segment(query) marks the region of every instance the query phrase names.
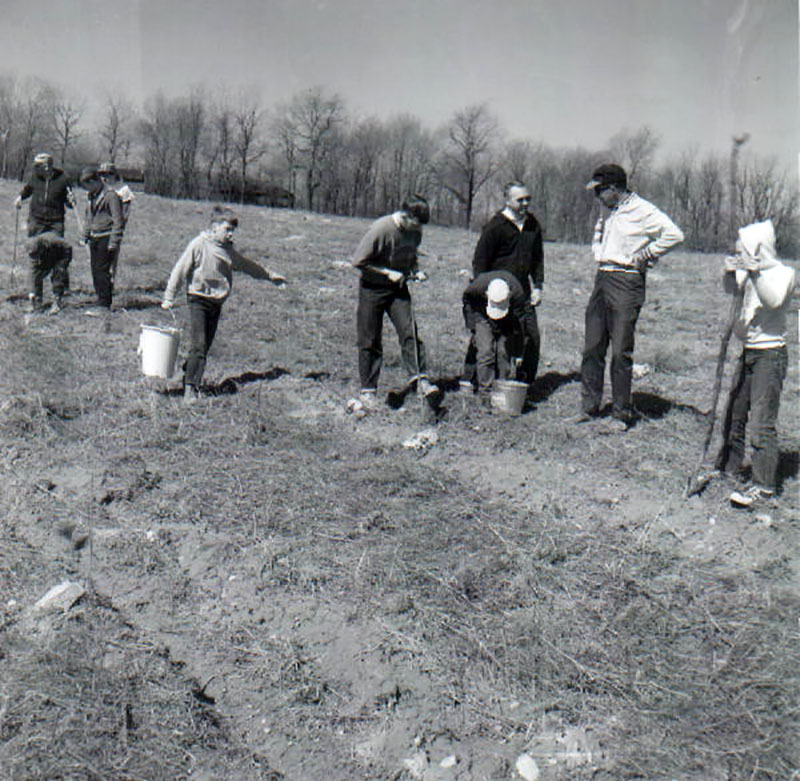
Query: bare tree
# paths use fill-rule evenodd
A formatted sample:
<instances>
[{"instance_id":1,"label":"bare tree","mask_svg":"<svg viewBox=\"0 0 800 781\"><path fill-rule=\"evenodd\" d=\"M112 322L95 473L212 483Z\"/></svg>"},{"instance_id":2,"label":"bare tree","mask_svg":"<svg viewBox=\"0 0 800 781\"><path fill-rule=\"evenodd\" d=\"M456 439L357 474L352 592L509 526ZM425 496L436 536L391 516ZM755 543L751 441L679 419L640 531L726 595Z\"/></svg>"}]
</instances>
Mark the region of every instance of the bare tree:
<instances>
[{"instance_id":1,"label":"bare tree","mask_svg":"<svg viewBox=\"0 0 800 781\"><path fill-rule=\"evenodd\" d=\"M244 203L247 179L248 167L262 157L265 152L265 148L257 143L262 114L262 110L253 100L242 97L232 115L233 129L233 147L239 170L240 184L240 202Z\"/></svg>"},{"instance_id":2,"label":"bare tree","mask_svg":"<svg viewBox=\"0 0 800 781\"><path fill-rule=\"evenodd\" d=\"M120 157L125 158L129 156L132 143L136 116L133 106L126 98L115 95L110 95L106 97L103 109L103 113L97 133L100 140L103 156L112 162L116 163Z\"/></svg>"},{"instance_id":3,"label":"bare tree","mask_svg":"<svg viewBox=\"0 0 800 781\"><path fill-rule=\"evenodd\" d=\"M660 141L659 135L648 126L644 126L632 132L624 130L616 134L609 143L609 151L616 161L626 169L629 181L637 182L645 178L651 167Z\"/></svg>"},{"instance_id":4,"label":"bare tree","mask_svg":"<svg viewBox=\"0 0 800 781\"><path fill-rule=\"evenodd\" d=\"M467 228L471 223L473 208L476 195L493 174L495 170L493 159L493 141L499 130L498 123L485 104L468 107L456 113L445 128L447 144L439 165L439 174L440 180L445 189L454 196L464 209L464 223Z\"/></svg>"},{"instance_id":5,"label":"bare tree","mask_svg":"<svg viewBox=\"0 0 800 781\"><path fill-rule=\"evenodd\" d=\"M412 193L430 194L435 176L434 159L436 155L436 143L433 134L423 128L419 120L415 117L406 114L391 118L385 125L387 136L387 148L382 177L382 198L381 211L388 211L397 207L405 195Z\"/></svg>"},{"instance_id":6,"label":"bare tree","mask_svg":"<svg viewBox=\"0 0 800 781\"><path fill-rule=\"evenodd\" d=\"M52 106L52 124L56 142L59 152L59 158L62 166L65 162L69 148L73 145L80 135L77 128L85 109L85 103L66 97L57 97Z\"/></svg>"},{"instance_id":7,"label":"bare tree","mask_svg":"<svg viewBox=\"0 0 800 781\"><path fill-rule=\"evenodd\" d=\"M293 147L296 151L306 173L305 192L307 208L313 210L315 195L321 184L320 174L326 157L330 152L335 130L344 119L344 105L338 95L327 96L320 87L315 87L294 96L289 105L284 111L282 118L284 129L291 134Z\"/></svg>"}]
</instances>

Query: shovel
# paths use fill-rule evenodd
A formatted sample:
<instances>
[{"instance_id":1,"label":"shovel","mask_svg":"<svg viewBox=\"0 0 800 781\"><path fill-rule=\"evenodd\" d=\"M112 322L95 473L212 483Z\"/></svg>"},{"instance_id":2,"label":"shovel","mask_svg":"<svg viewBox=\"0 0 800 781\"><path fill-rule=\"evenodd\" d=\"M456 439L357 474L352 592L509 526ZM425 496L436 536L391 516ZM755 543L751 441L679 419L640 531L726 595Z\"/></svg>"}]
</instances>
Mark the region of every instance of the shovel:
<instances>
[{"instance_id":1,"label":"shovel","mask_svg":"<svg viewBox=\"0 0 800 781\"><path fill-rule=\"evenodd\" d=\"M712 396L711 408L708 414L708 426L704 440L702 452L695 472L688 480L686 494L687 498L702 492L714 475L714 471L703 471L703 465L707 456L713 433L716 420L716 413L724 370L728 346L733 328L740 311L744 294L744 283L741 287L737 287L731 303L728 319L721 340L716 369L715 381Z\"/></svg>"}]
</instances>

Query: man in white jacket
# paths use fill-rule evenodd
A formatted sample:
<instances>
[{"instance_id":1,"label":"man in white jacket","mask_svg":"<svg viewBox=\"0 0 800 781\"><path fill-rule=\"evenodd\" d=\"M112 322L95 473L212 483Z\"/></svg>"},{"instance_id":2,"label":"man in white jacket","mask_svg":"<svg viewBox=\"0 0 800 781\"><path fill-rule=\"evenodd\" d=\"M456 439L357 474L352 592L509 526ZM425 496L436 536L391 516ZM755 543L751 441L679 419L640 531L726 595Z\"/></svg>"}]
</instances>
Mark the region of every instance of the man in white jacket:
<instances>
[{"instance_id":1,"label":"man in white jacket","mask_svg":"<svg viewBox=\"0 0 800 781\"><path fill-rule=\"evenodd\" d=\"M683 240L683 234L670 218L656 207L627 188L627 174L621 166L612 163L599 166L586 186L606 208L595 225L592 250L597 269L594 288L585 312L585 340L581 368L582 396L582 414L578 420L588 420L600 414L607 351L610 342L612 348L611 373L613 430L625 431L633 422L631 390L635 326L645 297L645 273L667 252Z\"/></svg>"},{"instance_id":2,"label":"man in white jacket","mask_svg":"<svg viewBox=\"0 0 800 781\"><path fill-rule=\"evenodd\" d=\"M728 293L743 292L742 306L733 330L743 343L743 350L733 378L723 428L723 444L716 461L717 469L742 477L745 452L745 433L749 416L752 472L752 484L744 490L734 491L729 498L738 507L749 507L774 495L776 489L779 454L776 425L783 382L787 373L786 319L796 281L796 273L777 258L775 232L771 220L748 225L740 229L736 256L725 259L724 287Z\"/></svg>"}]
</instances>

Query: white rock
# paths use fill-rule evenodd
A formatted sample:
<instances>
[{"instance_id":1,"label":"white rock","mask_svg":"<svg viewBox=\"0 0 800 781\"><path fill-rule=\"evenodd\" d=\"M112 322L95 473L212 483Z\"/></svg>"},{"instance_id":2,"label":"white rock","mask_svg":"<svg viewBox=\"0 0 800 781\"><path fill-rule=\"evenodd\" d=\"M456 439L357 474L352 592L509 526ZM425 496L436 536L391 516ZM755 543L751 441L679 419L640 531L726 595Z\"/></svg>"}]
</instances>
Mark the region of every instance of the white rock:
<instances>
[{"instance_id":1,"label":"white rock","mask_svg":"<svg viewBox=\"0 0 800 781\"><path fill-rule=\"evenodd\" d=\"M403 447L409 449L413 449L419 453L425 453L429 449L438 443L438 434L435 429L429 428L418 432L408 439L403 442Z\"/></svg>"},{"instance_id":2,"label":"white rock","mask_svg":"<svg viewBox=\"0 0 800 781\"><path fill-rule=\"evenodd\" d=\"M537 781L540 777L540 771L536 762L531 756L526 753L522 753L518 758L516 762L516 769L519 775L526 781Z\"/></svg>"},{"instance_id":3,"label":"white rock","mask_svg":"<svg viewBox=\"0 0 800 781\"><path fill-rule=\"evenodd\" d=\"M634 362L632 370L632 375L634 379L640 379L647 375L651 373L652 370L650 365L646 363L639 364Z\"/></svg>"},{"instance_id":4,"label":"white rock","mask_svg":"<svg viewBox=\"0 0 800 781\"><path fill-rule=\"evenodd\" d=\"M457 764L457 759L455 755L450 755L442 759L440 763L439 762L441 768L447 769L453 767Z\"/></svg>"},{"instance_id":5,"label":"white rock","mask_svg":"<svg viewBox=\"0 0 800 781\"><path fill-rule=\"evenodd\" d=\"M424 751L420 751L415 754L414 757L404 760L403 764L413 779L423 779L426 770L428 766L428 759Z\"/></svg>"},{"instance_id":6,"label":"white rock","mask_svg":"<svg viewBox=\"0 0 800 781\"><path fill-rule=\"evenodd\" d=\"M78 600L84 595L85 590L80 584L72 582L65 581L52 588L35 604L34 608L39 611L54 610L61 610L66 611Z\"/></svg>"}]
</instances>

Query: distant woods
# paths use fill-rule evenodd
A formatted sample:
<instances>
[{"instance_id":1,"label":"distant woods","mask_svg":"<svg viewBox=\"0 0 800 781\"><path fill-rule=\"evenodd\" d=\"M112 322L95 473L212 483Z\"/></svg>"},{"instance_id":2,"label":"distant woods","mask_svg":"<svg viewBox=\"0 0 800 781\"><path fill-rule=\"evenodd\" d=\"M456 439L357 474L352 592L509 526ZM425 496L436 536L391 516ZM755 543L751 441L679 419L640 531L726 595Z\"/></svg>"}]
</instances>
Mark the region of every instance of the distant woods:
<instances>
[{"instance_id":1,"label":"distant woods","mask_svg":"<svg viewBox=\"0 0 800 781\"><path fill-rule=\"evenodd\" d=\"M36 151L51 151L59 164L74 171L86 163L112 159L119 167L142 171L146 191L169 197L287 206L334 214L370 217L395 210L405 194L417 192L427 196L436 223L478 227L502 204L501 186L512 178L530 185L534 210L550 240L588 242L598 208L584 188L595 164L612 159L628 169L631 187L663 208L683 229L690 249L727 251L732 248L731 226L772 217L776 225L783 254L798 254L800 199L797 186L773 159L758 158L736 147L736 155L716 155L693 149L655 165L660 139L651 128L625 129L594 150L554 147L532 139L511 139L484 103L457 110L444 126L432 129L410 114L385 118L356 116L341 97L317 86L295 94L287 103L266 107L249 94L215 95L200 87L175 98L156 93L140 106L112 93L101 98L89 116L86 99L70 95L41 80L0 75L0 176L25 179Z\"/></svg>"}]
</instances>

